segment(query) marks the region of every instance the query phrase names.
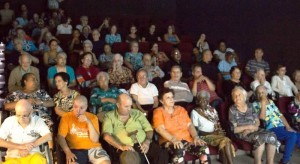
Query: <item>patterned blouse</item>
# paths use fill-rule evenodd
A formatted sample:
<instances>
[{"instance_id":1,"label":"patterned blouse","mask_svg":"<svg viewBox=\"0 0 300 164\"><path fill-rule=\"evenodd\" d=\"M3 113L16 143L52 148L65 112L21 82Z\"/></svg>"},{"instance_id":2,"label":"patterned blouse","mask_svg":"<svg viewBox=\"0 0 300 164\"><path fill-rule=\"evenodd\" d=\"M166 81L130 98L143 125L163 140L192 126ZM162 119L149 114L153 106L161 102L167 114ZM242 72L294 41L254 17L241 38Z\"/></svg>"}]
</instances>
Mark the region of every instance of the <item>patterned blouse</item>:
<instances>
[{"instance_id":1,"label":"patterned blouse","mask_svg":"<svg viewBox=\"0 0 300 164\"><path fill-rule=\"evenodd\" d=\"M112 87L105 91L100 88L94 88L91 93L92 94L90 98L90 102L92 106L96 108L98 110L99 107L101 107L100 111L110 111L116 109L116 105L115 103L107 102L101 102L101 98L110 98L117 99L118 95L121 93L116 87Z\"/></svg>"},{"instance_id":2,"label":"patterned blouse","mask_svg":"<svg viewBox=\"0 0 300 164\"><path fill-rule=\"evenodd\" d=\"M115 71L114 73L113 69L109 69L108 73L110 78L110 84L117 85L130 83L134 83L135 80L134 80L131 70L123 66L122 67L122 72L117 72Z\"/></svg>"},{"instance_id":3,"label":"patterned blouse","mask_svg":"<svg viewBox=\"0 0 300 164\"><path fill-rule=\"evenodd\" d=\"M135 71L136 71L143 67L143 63L142 58L143 58L143 54L139 52L135 54L131 53L132 52L127 52L125 55L125 60L129 62L131 64L132 64L133 67Z\"/></svg>"},{"instance_id":4,"label":"patterned blouse","mask_svg":"<svg viewBox=\"0 0 300 164\"><path fill-rule=\"evenodd\" d=\"M300 103L295 97L295 100L290 103L288 107L288 110L292 117L292 124L293 128L294 128L298 131L300 131L300 122L296 121L300 119Z\"/></svg>"},{"instance_id":5,"label":"patterned blouse","mask_svg":"<svg viewBox=\"0 0 300 164\"><path fill-rule=\"evenodd\" d=\"M17 90L6 96L4 104L5 103L9 103L18 101L21 99L35 99L43 101L52 101L52 99L48 93L44 90L40 89L30 94L24 92L21 90ZM41 117L45 122L52 132L53 128L52 130L53 121L51 119L49 110L45 106L41 105L34 104L33 107L34 114L35 114ZM11 115L14 115L15 113L16 112L11 112Z\"/></svg>"},{"instance_id":6,"label":"patterned blouse","mask_svg":"<svg viewBox=\"0 0 300 164\"><path fill-rule=\"evenodd\" d=\"M70 112L71 111L73 106L73 102L77 95L78 97L79 93L75 90L71 90L71 92L69 96L66 96L66 97L61 94L61 92L56 93L54 96L54 102L56 107L59 107L66 112Z\"/></svg>"}]
</instances>

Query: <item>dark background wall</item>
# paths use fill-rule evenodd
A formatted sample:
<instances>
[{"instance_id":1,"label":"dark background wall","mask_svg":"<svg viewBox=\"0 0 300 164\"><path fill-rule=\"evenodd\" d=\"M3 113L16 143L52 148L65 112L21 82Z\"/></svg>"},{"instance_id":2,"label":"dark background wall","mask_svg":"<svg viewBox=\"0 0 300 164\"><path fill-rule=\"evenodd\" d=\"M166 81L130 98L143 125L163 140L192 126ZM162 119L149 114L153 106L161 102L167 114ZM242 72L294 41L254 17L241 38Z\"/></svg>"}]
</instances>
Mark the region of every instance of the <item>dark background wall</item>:
<instances>
[{"instance_id":1,"label":"dark background wall","mask_svg":"<svg viewBox=\"0 0 300 164\"><path fill-rule=\"evenodd\" d=\"M78 20L78 17L83 14L93 17L93 21L101 21L103 17L108 16L115 18L115 21L126 23L126 19L142 18L146 17L152 20L160 20L165 23L168 21L175 22L178 30L179 34L189 34L195 40L199 37L200 33L206 33L211 47L215 49L218 40L225 39L230 47L234 48L241 57L244 62L252 58L255 47L262 47L265 52L265 59L269 61L273 70L278 63L283 63L287 65L290 74L294 69L299 68L300 60L300 39L300 1L296 0L235 0L162 0L108 0L104 1L100 0L64 0L63 5L67 13ZM15 0L11 2L15 6L24 3L28 5L31 11L42 11L46 6L46 0Z\"/></svg>"}]
</instances>

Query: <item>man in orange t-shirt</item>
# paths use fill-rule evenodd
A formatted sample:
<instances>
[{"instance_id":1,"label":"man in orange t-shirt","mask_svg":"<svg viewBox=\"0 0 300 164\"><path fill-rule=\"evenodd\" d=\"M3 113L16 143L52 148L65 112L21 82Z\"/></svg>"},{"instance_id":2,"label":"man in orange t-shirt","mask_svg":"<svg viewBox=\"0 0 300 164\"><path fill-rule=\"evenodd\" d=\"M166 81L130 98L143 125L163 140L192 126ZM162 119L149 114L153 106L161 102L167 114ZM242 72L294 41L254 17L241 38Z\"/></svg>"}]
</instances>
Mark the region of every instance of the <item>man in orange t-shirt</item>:
<instances>
[{"instance_id":1,"label":"man in orange t-shirt","mask_svg":"<svg viewBox=\"0 0 300 164\"><path fill-rule=\"evenodd\" d=\"M103 150L99 141L99 136L100 136L98 120L96 115L86 112L88 106L88 102L85 96L80 95L75 98L73 106L73 111L69 112L62 116L59 126L58 135L58 141L66 155L66 163L86 163L90 162L93 163L110 164L110 160L109 157L104 149Z\"/></svg>"}]
</instances>

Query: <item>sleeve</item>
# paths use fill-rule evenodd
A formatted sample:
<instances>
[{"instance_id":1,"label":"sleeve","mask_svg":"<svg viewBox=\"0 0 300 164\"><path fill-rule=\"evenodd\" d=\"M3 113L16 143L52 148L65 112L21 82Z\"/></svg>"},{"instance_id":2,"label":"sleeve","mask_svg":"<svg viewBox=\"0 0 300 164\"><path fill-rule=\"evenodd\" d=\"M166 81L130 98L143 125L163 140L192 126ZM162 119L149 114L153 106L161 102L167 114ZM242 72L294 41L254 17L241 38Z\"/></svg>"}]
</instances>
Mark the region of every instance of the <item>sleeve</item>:
<instances>
[{"instance_id":1,"label":"sleeve","mask_svg":"<svg viewBox=\"0 0 300 164\"><path fill-rule=\"evenodd\" d=\"M38 118L37 123L38 127L38 131L40 135L40 136L44 136L50 133L51 133L48 126L46 124L43 120L42 118Z\"/></svg>"},{"instance_id":2,"label":"sleeve","mask_svg":"<svg viewBox=\"0 0 300 164\"><path fill-rule=\"evenodd\" d=\"M278 87L278 83L276 82L278 82L277 77L276 75L272 77L271 83L272 89L276 92L280 92Z\"/></svg>"},{"instance_id":3,"label":"sleeve","mask_svg":"<svg viewBox=\"0 0 300 164\"><path fill-rule=\"evenodd\" d=\"M127 52L126 51L124 59L129 62L130 62L130 54Z\"/></svg>"},{"instance_id":4,"label":"sleeve","mask_svg":"<svg viewBox=\"0 0 300 164\"><path fill-rule=\"evenodd\" d=\"M180 107L181 109L181 111L183 111L182 115L183 115L188 126L191 122L191 120L187 112L187 110L182 107Z\"/></svg>"},{"instance_id":5,"label":"sleeve","mask_svg":"<svg viewBox=\"0 0 300 164\"><path fill-rule=\"evenodd\" d=\"M251 82L250 87L251 88L253 92L255 92L257 85L256 86L256 81L252 81L254 82Z\"/></svg>"},{"instance_id":6,"label":"sleeve","mask_svg":"<svg viewBox=\"0 0 300 164\"><path fill-rule=\"evenodd\" d=\"M252 102L252 107L254 112L258 115L260 114L260 110L261 108L259 103L258 102L254 102L253 104Z\"/></svg>"},{"instance_id":7,"label":"sleeve","mask_svg":"<svg viewBox=\"0 0 300 164\"><path fill-rule=\"evenodd\" d=\"M166 124L164 123L164 119L163 115L162 110L161 108L158 108L154 110L153 117L153 127L154 129L160 126Z\"/></svg>"},{"instance_id":8,"label":"sleeve","mask_svg":"<svg viewBox=\"0 0 300 164\"><path fill-rule=\"evenodd\" d=\"M199 126L200 126L198 122L198 120L196 116L196 115L195 111L196 112L194 109L191 113L191 120L193 124L196 128Z\"/></svg>"},{"instance_id":9,"label":"sleeve","mask_svg":"<svg viewBox=\"0 0 300 164\"><path fill-rule=\"evenodd\" d=\"M34 72L33 72L35 75L38 82L39 85L41 81L40 80L40 73L38 68L34 67L32 68L34 68Z\"/></svg>"},{"instance_id":10,"label":"sleeve","mask_svg":"<svg viewBox=\"0 0 300 164\"><path fill-rule=\"evenodd\" d=\"M82 73L80 67L77 68L75 74L76 72L76 78L78 82L81 86L85 87L83 83L85 82L85 80L83 76L82 77Z\"/></svg>"},{"instance_id":11,"label":"sleeve","mask_svg":"<svg viewBox=\"0 0 300 164\"><path fill-rule=\"evenodd\" d=\"M58 130L58 134L64 137L66 137L68 133L69 129L68 122L68 114L67 114L63 116L62 116L60 121Z\"/></svg>"},{"instance_id":12,"label":"sleeve","mask_svg":"<svg viewBox=\"0 0 300 164\"><path fill-rule=\"evenodd\" d=\"M157 88L153 83L152 87L151 91L152 89L152 95L153 97L158 96L158 89Z\"/></svg>"},{"instance_id":13,"label":"sleeve","mask_svg":"<svg viewBox=\"0 0 300 164\"><path fill-rule=\"evenodd\" d=\"M99 121L98 119L94 114L91 120L92 123L97 132L100 134Z\"/></svg>"},{"instance_id":14,"label":"sleeve","mask_svg":"<svg viewBox=\"0 0 300 164\"><path fill-rule=\"evenodd\" d=\"M43 96L41 98L42 101L49 101L53 100L50 96L46 91L42 89L43 90L39 90L39 91Z\"/></svg>"},{"instance_id":15,"label":"sleeve","mask_svg":"<svg viewBox=\"0 0 300 164\"><path fill-rule=\"evenodd\" d=\"M295 85L287 75L286 78L287 76L287 80L293 91L295 95L298 93L298 90L296 86Z\"/></svg>"},{"instance_id":16,"label":"sleeve","mask_svg":"<svg viewBox=\"0 0 300 164\"><path fill-rule=\"evenodd\" d=\"M246 65L245 68L246 70L250 71L250 60L249 60Z\"/></svg>"},{"instance_id":17,"label":"sleeve","mask_svg":"<svg viewBox=\"0 0 300 164\"><path fill-rule=\"evenodd\" d=\"M191 91L189 87L186 83L184 83L185 85L186 90L186 94L187 98L186 96L187 100L185 101L189 102L192 102L194 97L193 96Z\"/></svg>"},{"instance_id":18,"label":"sleeve","mask_svg":"<svg viewBox=\"0 0 300 164\"><path fill-rule=\"evenodd\" d=\"M141 124L141 125L143 128L143 130L147 132L148 131L153 131L153 127L152 129L151 125L145 116L142 112L137 110L139 116L139 120Z\"/></svg>"},{"instance_id":19,"label":"sleeve","mask_svg":"<svg viewBox=\"0 0 300 164\"><path fill-rule=\"evenodd\" d=\"M265 61L265 66L264 71L265 69L266 74L270 73L270 68L268 63L266 62Z\"/></svg>"},{"instance_id":20,"label":"sleeve","mask_svg":"<svg viewBox=\"0 0 300 164\"><path fill-rule=\"evenodd\" d=\"M109 112L105 114L103 123L102 128L102 133L112 134L113 132L113 125L114 127L112 120L109 116L109 115L113 113L110 113L115 111L110 111L112 112Z\"/></svg>"},{"instance_id":21,"label":"sleeve","mask_svg":"<svg viewBox=\"0 0 300 164\"><path fill-rule=\"evenodd\" d=\"M13 71L15 70L11 71L8 82L8 88L9 92L13 91L18 89L19 88L15 85L17 80L16 81L15 71Z\"/></svg>"},{"instance_id":22,"label":"sleeve","mask_svg":"<svg viewBox=\"0 0 300 164\"><path fill-rule=\"evenodd\" d=\"M14 41L11 41L7 44L6 49L9 50L13 50L14 49L13 42Z\"/></svg>"},{"instance_id":23,"label":"sleeve","mask_svg":"<svg viewBox=\"0 0 300 164\"><path fill-rule=\"evenodd\" d=\"M116 42L121 42L122 41L121 36L120 34L117 34Z\"/></svg>"},{"instance_id":24,"label":"sleeve","mask_svg":"<svg viewBox=\"0 0 300 164\"><path fill-rule=\"evenodd\" d=\"M160 68L161 67L156 66L155 69L160 72L160 78L162 78L166 75L165 74Z\"/></svg>"},{"instance_id":25,"label":"sleeve","mask_svg":"<svg viewBox=\"0 0 300 164\"><path fill-rule=\"evenodd\" d=\"M12 124L8 121L12 119L9 118L7 119L5 119L0 128L0 138L6 140L8 137L10 133L11 127L10 125Z\"/></svg>"},{"instance_id":26,"label":"sleeve","mask_svg":"<svg viewBox=\"0 0 300 164\"><path fill-rule=\"evenodd\" d=\"M28 42L30 46L30 52L33 52L38 50L34 43L31 41Z\"/></svg>"},{"instance_id":27,"label":"sleeve","mask_svg":"<svg viewBox=\"0 0 300 164\"><path fill-rule=\"evenodd\" d=\"M230 124L231 130L233 132L235 127L237 127L237 122L235 117L235 113L234 110L235 110L233 106L232 105L229 109L229 116L228 116Z\"/></svg>"},{"instance_id":28,"label":"sleeve","mask_svg":"<svg viewBox=\"0 0 300 164\"><path fill-rule=\"evenodd\" d=\"M135 82L133 85L132 83L130 90L130 94L138 95L138 87Z\"/></svg>"}]
</instances>

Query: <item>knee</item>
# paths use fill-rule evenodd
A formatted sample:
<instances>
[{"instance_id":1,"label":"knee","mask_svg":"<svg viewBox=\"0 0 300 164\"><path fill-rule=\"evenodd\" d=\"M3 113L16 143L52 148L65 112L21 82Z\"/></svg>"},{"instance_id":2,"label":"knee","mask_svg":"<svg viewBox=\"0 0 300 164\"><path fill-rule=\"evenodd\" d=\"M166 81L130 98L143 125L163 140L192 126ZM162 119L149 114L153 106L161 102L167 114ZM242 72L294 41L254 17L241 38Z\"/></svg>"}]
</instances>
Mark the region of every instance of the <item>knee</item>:
<instances>
[{"instance_id":1,"label":"knee","mask_svg":"<svg viewBox=\"0 0 300 164\"><path fill-rule=\"evenodd\" d=\"M125 164L138 164L142 161L141 160L138 153L133 151L123 151L120 156L120 163Z\"/></svg>"}]
</instances>

